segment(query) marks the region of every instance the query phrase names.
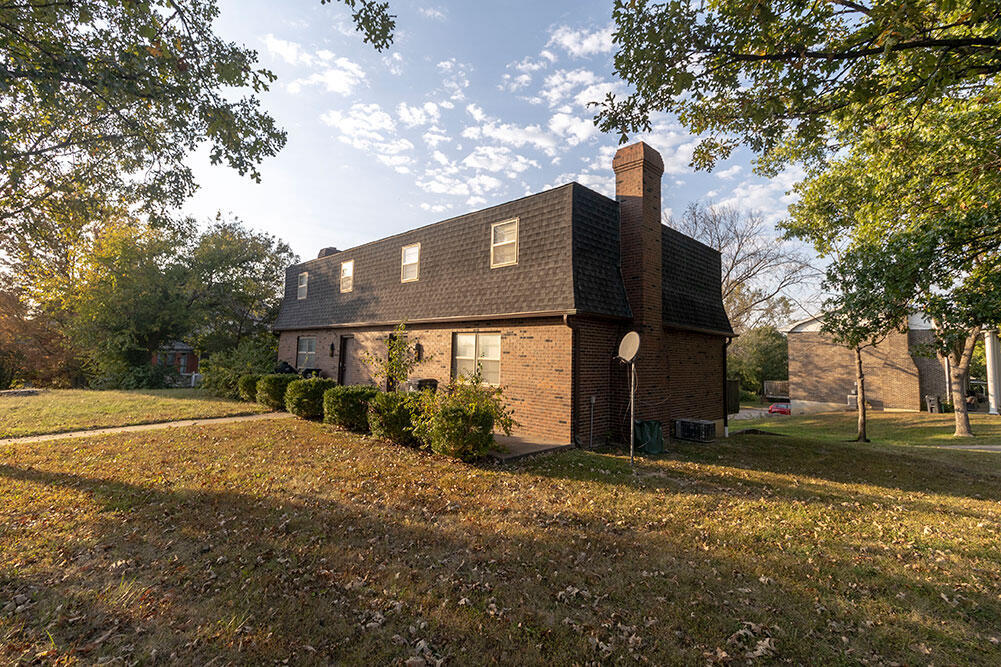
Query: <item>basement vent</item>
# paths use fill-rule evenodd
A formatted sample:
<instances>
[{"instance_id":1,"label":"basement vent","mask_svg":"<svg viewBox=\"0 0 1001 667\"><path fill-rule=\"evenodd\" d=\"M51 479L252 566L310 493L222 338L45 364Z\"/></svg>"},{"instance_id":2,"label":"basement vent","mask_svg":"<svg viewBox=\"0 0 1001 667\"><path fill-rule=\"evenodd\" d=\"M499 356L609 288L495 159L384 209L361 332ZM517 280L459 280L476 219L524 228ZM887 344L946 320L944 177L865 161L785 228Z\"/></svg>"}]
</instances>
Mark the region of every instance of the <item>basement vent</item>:
<instances>
[{"instance_id":1,"label":"basement vent","mask_svg":"<svg viewBox=\"0 0 1001 667\"><path fill-rule=\"evenodd\" d=\"M716 425L714 421L700 420L680 419L674 421L674 436L678 439L706 443L715 441L716 436L715 429Z\"/></svg>"}]
</instances>

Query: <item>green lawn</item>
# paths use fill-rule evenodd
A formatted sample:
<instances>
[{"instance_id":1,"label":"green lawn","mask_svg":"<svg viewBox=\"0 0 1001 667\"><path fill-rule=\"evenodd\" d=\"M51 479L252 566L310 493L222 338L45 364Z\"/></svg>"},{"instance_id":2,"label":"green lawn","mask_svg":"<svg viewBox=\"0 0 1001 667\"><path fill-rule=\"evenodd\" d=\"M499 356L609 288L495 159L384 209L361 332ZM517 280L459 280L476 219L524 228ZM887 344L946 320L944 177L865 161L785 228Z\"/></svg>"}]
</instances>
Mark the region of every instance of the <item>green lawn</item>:
<instances>
[{"instance_id":1,"label":"green lawn","mask_svg":"<svg viewBox=\"0 0 1001 667\"><path fill-rule=\"evenodd\" d=\"M954 438L954 414L940 414L870 411L868 415L868 436L876 443L905 446L1001 446L1001 418L980 413L971 414L971 423L975 438ZM842 441L854 438L857 432L857 413L849 411L792 417L776 416L754 420L732 420L730 424L731 432L747 428L758 428L772 432L831 441Z\"/></svg>"},{"instance_id":2,"label":"green lawn","mask_svg":"<svg viewBox=\"0 0 1001 667\"><path fill-rule=\"evenodd\" d=\"M216 398L196 389L167 389L163 390L117 391L77 390L49 390L34 396L0 396L0 438L44 434L86 429L150 423L197 418L231 416L264 412L264 408L255 404Z\"/></svg>"},{"instance_id":3,"label":"green lawn","mask_svg":"<svg viewBox=\"0 0 1001 667\"><path fill-rule=\"evenodd\" d=\"M1001 664L1001 454L838 442L837 438L742 436L711 445L676 444L663 456L639 460L635 475L619 454L571 451L506 466L465 464L293 419L91 437L70 442L0 445L0 661L256 664L402 663L412 657L455 664L712 663L783 662L794 664Z\"/></svg>"}]
</instances>

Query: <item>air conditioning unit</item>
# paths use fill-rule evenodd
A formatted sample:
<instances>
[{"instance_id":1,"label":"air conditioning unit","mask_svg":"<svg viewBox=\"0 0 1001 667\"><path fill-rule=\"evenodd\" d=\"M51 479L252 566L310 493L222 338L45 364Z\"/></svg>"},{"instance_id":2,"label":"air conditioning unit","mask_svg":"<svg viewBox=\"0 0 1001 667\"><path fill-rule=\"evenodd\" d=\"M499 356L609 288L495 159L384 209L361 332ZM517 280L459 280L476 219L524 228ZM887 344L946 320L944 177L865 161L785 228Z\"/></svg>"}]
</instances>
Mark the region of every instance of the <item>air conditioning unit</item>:
<instances>
[{"instance_id":1,"label":"air conditioning unit","mask_svg":"<svg viewBox=\"0 0 1001 667\"><path fill-rule=\"evenodd\" d=\"M678 439L706 443L715 441L716 436L715 430L716 426L715 421L686 419L674 420L674 436Z\"/></svg>"}]
</instances>

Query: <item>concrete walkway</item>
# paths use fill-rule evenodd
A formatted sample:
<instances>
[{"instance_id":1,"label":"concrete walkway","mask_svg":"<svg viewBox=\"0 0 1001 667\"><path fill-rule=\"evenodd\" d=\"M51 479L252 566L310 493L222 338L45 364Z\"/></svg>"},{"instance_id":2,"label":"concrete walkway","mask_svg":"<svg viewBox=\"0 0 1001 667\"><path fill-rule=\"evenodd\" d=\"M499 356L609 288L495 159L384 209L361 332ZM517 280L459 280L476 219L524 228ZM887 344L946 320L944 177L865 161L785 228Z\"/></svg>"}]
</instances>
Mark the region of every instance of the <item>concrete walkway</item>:
<instances>
[{"instance_id":1,"label":"concrete walkway","mask_svg":"<svg viewBox=\"0 0 1001 667\"><path fill-rule=\"evenodd\" d=\"M286 418L292 417L290 413L282 412L267 413L238 416L196 419L162 422L124 426L99 428L50 434L34 435L0 439L0 445L42 442L109 434L155 430L159 429L218 424Z\"/></svg>"}]
</instances>

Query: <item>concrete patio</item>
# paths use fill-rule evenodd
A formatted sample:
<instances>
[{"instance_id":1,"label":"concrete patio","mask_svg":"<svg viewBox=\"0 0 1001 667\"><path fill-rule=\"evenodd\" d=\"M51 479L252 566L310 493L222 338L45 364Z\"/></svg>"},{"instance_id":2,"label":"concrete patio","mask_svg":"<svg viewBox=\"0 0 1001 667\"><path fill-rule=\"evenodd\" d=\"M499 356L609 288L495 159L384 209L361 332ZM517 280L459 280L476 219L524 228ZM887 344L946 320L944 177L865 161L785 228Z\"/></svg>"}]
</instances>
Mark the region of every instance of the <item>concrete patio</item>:
<instances>
[{"instance_id":1,"label":"concrete patio","mask_svg":"<svg viewBox=\"0 0 1001 667\"><path fill-rule=\"evenodd\" d=\"M500 462L510 462L528 457L573 448L572 444L544 440L539 438L514 436L496 435L495 440L499 449L490 452L489 456Z\"/></svg>"}]
</instances>

